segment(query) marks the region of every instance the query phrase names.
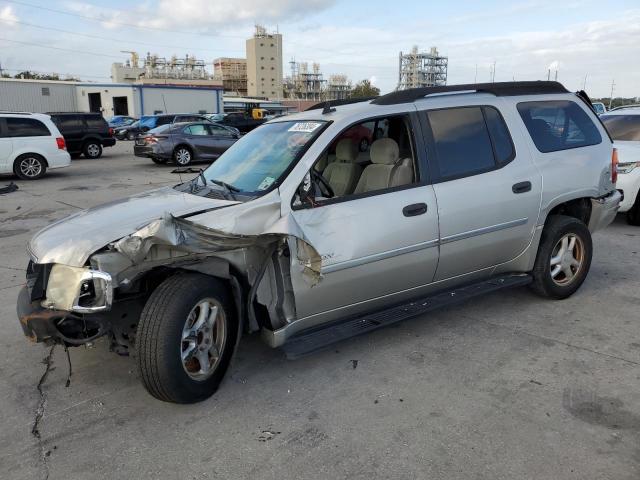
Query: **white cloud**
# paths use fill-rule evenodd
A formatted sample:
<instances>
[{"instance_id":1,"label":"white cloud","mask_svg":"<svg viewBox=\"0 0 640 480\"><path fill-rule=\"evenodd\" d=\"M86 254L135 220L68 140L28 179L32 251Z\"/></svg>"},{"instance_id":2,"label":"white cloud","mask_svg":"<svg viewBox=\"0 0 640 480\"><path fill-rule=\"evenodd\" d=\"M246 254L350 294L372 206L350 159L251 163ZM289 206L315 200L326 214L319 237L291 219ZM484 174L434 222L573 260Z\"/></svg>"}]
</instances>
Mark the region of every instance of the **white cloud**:
<instances>
[{"instance_id":1,"label":"white cloud","mask_svg":"<svg viewBox=\"0 0 640 480\"><path fill-rule=\"evenodd\" d=\"M161 0L157 10L157 16L148 22L156 26L164 26L169 27L173 25L200 27L215 26L223 26L233 22L246 23L271 23L285 20L289 22L294 20L308 17L331 6L335 2L331 0L245 0L239 1L217 0Z\"/></svg>"},{"instance_id":2,"label":"white cloud","mask_svg":"<svg viewBox=\"0 0 640 480\"><path fill-rule=\"evenodd\" d=\"M5 25L13 26L18 21L18 17L14 13L12 6L6 6L0 10L0 22Z\"/></svg>"}]
</instances>

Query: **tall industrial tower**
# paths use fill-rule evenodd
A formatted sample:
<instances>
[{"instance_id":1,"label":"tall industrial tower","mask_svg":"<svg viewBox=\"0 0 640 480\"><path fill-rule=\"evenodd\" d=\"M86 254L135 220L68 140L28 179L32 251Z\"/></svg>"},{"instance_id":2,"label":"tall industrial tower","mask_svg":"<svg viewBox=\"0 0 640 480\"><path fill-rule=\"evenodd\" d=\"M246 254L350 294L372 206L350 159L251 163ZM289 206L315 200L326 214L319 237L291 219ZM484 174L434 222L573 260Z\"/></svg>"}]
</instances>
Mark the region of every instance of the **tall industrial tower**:
<instances>
[{"instance_id":1,"label":"tall industrial tower","mask_svg":"<svg viewBox=\"0 0 640 480\"><path fill-rule=\"evenodd\" d=\"M436 47L432 47L428 53L418 51L418 46L414 46L410 53L404 54L400 51L399 58L399 78L397 90L401 90L412 88L446 85L447 77L448 57L440 55Z\"/></svg>"},{"instance_id":2,"label":"tall industrial tower","mask_svg":"<svg viewBox=\"0 0 640 480\"><path fill-rule=\"evenodd\" d=\"M264 27L256 24L254 36L246 41L246 56L247 90L247 96L274 99L281 99L283 95L282 35L278 33L268 33Z\"/></svg>"}]
</instances>

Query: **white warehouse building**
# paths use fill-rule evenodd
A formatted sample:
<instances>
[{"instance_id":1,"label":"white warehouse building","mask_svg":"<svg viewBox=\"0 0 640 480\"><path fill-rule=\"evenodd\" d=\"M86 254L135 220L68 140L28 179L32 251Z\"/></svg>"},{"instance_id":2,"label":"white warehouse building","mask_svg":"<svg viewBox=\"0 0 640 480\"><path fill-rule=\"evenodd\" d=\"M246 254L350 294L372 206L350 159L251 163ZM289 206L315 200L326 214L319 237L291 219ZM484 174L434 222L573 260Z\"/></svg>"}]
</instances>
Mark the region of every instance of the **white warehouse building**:
<instances>
[{"instance_id":1,"label":"white warehouse building","mask_svg":"<svg viewBox=\"0 0 640 480\"><path fill-rule=\"evenodd\" d=\"M93 83L35 80L9 79L0 79L0 111L24 111L44 113L48 112L83 111L101 112L107 118L116 115L127 115L135 117L163 113L223 113L223 91L221 87L211 86L190 86L119 83Z\"/></svg>"}]
</instances>

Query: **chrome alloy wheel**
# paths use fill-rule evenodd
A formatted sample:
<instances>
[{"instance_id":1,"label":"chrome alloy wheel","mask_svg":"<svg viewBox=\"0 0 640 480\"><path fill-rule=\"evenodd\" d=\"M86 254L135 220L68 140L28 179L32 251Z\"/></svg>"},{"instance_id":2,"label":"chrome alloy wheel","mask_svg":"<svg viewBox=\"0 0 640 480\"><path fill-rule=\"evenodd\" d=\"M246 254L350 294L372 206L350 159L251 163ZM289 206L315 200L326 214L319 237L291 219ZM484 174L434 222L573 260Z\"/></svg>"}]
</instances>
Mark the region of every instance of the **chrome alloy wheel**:
<instances>
[{"instance_id":1,"label":"chrome alloy wheel","mask_svg":"<svg viewBox=\"0 0 640 480\"><path fill-rule=\"evenodd\" d=\"M583 242L580 237L572 233L568 233L558 240L553 250L550 261L550 271L552 279L556 285L565 286L571 283L581 271L583 267L585 256L585 248Z\"/></svg>"},{"instance_id":2,"label":"chrome alloy wheel","mask_svg":"<svg viewBox=\"0 0 640 480\"><path fill-rule=\"evenodd\" d=\"M190 163L191 159L191 155L190 151L185 148L181 148L177 150L175 155L175 159L178 164L185 165Z\"/></svg>"},{"instance_id":3,"label":"chrome alloy wheel","mask_svg":"<svg viewBox=\"0 0 640 480\"><path fill-rule=\"evenodd\" d=\"M26 177L32 178L36 177L40 175L42 171L42 165L40 160L36 158L32 157L26 157L20 161L19 168L21 173Z\"/></svg>"},{"instance_id":4,"label":"chrome alloy wheel","mask_svg":"<svg viewBox=\"0 0 640 480\"><path fill-rule=\"evenodd\" d=\"M183 367L186 373L193 379L199 381L206 380L214 373L226 343L226 320L223 307L216 299L206 298L199 301L190 312L183 328L180 352Z\"/></svg>"}]
</instances>

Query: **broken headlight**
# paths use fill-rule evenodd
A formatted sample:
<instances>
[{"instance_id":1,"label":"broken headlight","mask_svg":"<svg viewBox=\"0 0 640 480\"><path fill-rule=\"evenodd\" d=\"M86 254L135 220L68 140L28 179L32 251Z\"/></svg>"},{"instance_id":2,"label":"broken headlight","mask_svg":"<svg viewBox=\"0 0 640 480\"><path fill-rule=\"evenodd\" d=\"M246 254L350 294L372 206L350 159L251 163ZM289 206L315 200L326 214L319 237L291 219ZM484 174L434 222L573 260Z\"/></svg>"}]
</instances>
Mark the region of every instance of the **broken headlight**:
<instances>
[{"instance_id":1,"label":"broken headlight","mask_svg":"<svg viewBox=\"0 0 640 480\"><path fill-rule=\"evenodd\" d=\"M93 313L110 310L113 299L113 288L111 276L107 273L85 267L72 267L64 265L54 264L51 270L46 289L46 298L41 304L46 308L57 309L82 313Z\"/></svg>"}]
</instances>

